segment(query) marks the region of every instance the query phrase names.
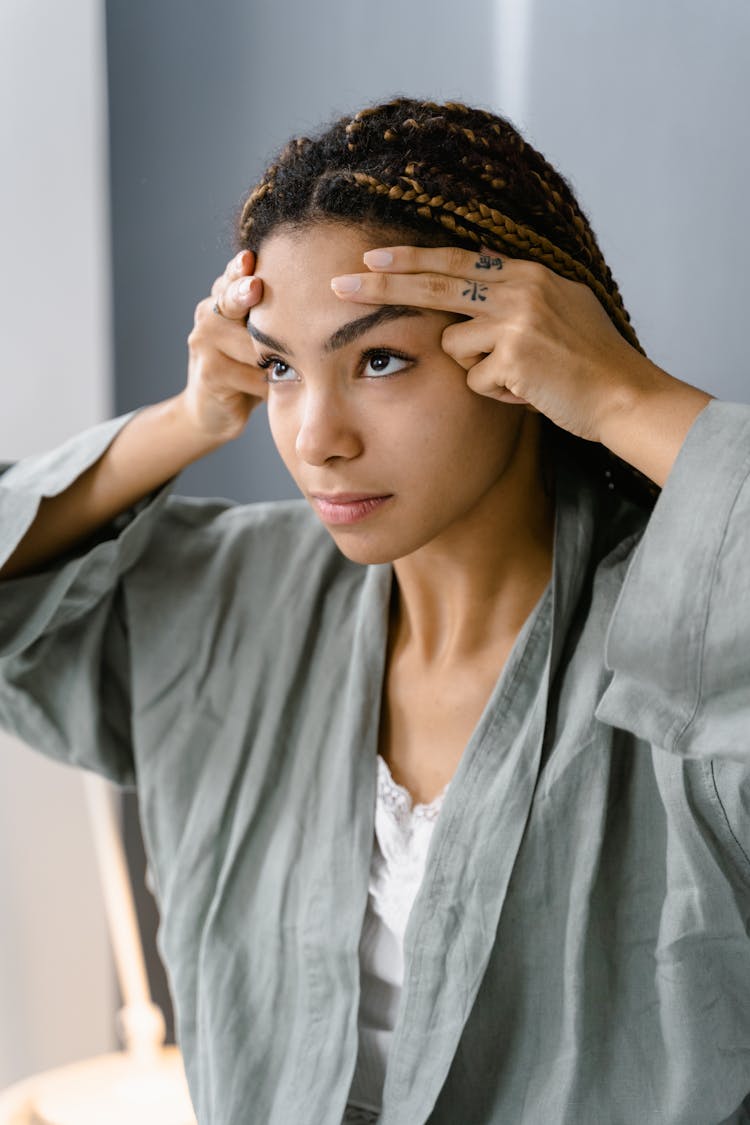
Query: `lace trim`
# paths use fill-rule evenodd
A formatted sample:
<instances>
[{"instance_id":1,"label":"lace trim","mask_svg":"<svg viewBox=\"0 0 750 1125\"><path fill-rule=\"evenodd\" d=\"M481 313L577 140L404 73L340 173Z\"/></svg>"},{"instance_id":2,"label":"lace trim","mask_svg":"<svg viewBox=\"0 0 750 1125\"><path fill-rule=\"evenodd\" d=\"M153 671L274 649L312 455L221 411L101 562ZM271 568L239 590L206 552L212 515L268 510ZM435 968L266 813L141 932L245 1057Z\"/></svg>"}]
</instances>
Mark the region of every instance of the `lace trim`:
<instances>
[{"instance_id":1,"label":"lace trim","mask_svg":"<svg viewBox=\"0 0 750 1125\"><path fill-rule=\"evenodd\" d=\"M411 795L406 788L395 782L385 759L379 753L378 758L378 796L402 826L406 827L414 820L433 821L437 819L450 783L449 781L441 792L429 803L421 803L413 804Z\"/></svg>"},{"instance_id":2,"label":"lace trim","mask_svg":"<svg viewBox=\"0 0 750 1125\"><path fill-rule=\"evenodd\" d=\"M376 1125L379 1119L379 1111L374 1111L357 1106L347 1104L344 1116L342 1121L342 1125Z\"/></svg>"}]
</instances>

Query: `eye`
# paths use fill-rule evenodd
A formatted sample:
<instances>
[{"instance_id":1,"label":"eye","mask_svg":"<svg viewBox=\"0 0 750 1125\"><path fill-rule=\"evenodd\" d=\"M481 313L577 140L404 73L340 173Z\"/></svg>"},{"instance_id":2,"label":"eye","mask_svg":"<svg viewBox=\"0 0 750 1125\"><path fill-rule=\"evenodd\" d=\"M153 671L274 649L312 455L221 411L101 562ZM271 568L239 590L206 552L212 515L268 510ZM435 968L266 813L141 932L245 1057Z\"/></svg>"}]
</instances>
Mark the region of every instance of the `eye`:
<instances>
[{"instance_id":1,"label":"eye","mask_svg":"<svg viewBox=\"0 0 750 1125\"><path fill-rule=\"evenodd\" d=\"M373 351L365 355L366 362L362 373L369 378L378 377L385 377L396 374L413 362L405 356L398 355L387 351Z\"/></svg>"},{"instance_id":2,"label":"eye","mask_svg":"<svg viewBox=\"0 0 750 1125\"><path fill-rule=\"evenodd\" d=\"M296 370L277 357L269 356L259 359L258 364L259 368L267 371L266 380L269 384L295 382L298 378Z\"/></svg>"}]
</instances>

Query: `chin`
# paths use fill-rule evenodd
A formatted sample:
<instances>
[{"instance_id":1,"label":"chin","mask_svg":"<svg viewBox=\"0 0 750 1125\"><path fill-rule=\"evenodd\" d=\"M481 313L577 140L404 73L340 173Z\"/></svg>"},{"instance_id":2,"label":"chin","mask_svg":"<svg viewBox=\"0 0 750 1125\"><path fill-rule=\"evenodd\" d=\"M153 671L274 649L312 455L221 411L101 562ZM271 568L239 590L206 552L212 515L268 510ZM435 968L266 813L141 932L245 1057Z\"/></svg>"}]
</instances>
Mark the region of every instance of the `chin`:
<instances>
[{"instance_id":1,"label":"chin","mask_svg":"<svg viewBox=\"0 0 750 1125\"><path fill-rule=\"evenodd\" d=\"M329 533L342 554L353 562L363 565L375 565L390 564L416 551L424 545L424 541L410 537L408 541L406 537L365 535L353 533L333 533L329 527Z\"/></svg>"},{"instance_id":2,"label":"chin","mask_svg":"<svg viewBox=\"0 0 750 1125\"><path fill-rule=\"evenodd\" d=\"M391 563L401 555L388 549L383 545L355 541L354 536L347 540L347 537L332 535L333 540L341 553L351 561L361 565L377 565Z\"/></svg>"}]
</instances>

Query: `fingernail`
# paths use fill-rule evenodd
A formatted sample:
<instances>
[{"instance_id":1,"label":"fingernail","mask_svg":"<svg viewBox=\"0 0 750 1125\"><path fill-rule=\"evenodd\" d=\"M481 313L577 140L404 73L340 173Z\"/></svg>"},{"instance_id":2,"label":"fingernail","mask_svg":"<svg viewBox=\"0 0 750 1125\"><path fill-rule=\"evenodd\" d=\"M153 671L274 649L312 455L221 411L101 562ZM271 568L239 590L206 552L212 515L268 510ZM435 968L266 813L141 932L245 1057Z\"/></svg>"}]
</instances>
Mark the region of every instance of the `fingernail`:
<instances>
[{"instance_id":1,"label":"fingernail","mask_svg":"<svg viewBox=\"0 0 750 1125\"><path fill-rule=\"evenodd\" d=\"M356 275L345 275L332 278L331 283L332 288L340 293L352 293L360 289L362 282L360 277Z\"/></svg>"},{"instance_id":2,"label":"fingernail","mask_svg":"<svg viewBox=\"0 0 750 1125\"><path fill-rule=\"evenodd\" d=\"M249 296L252 284L255 279L252 277L246 277L237 284L237 292L240 297L245 298Z\"/></svg>"},{"instance_id":3,"label":"fingernail","mask_svg":"<svg viewBox=\"0 0 750 1125\"><path fill-rule=\"evenodd\" d=\"M393 254L386 250L376 249L364 253L363 257L365 264L379 268L385 267L393 263Z\"/></svg>"}]
</instances>

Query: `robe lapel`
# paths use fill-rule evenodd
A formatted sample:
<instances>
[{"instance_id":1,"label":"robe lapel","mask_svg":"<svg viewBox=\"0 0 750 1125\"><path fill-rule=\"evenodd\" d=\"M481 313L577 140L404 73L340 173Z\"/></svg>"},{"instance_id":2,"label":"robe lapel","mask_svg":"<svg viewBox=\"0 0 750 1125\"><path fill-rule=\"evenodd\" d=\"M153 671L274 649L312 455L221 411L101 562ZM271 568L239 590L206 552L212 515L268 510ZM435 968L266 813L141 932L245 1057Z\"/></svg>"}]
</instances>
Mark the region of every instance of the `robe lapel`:
<instances>
[{"instance_id":1,"label":"robe lapel","mask_svg":"<svg viewBox=\"0 0 750 1125\"><path fill-rule=\"evenodd\" d=\"M560 465L556 485L556 513L552 579L522 629L485 710L467 746L447 794L431 842L425 875L411 914L405 936L405 979L385 1077L381 1125L419 1125L427 1120L445 1080L492 951L501 914L531 806L540 765L550 687L587 573L594 530L595 503L591 485Z\"/></svg>"},{"instance_id":2,"label":"robe lapel","mask_svg":"<svg viewBox=\"0 0 750 1125\"><path fill-rule=\"evenodd\" d=\"M359 941L367 901L374 834L378 733L387 638L392 569L390 565L370 566L357 593L355 625L338 669L340 709L328 725L327 737L320 737L313 751L319 762L319 776L326 780L307 795L314 806L315 829L308 839L305 886L304 947L300 992L305 1018L299 1021L298 1053L289 1052L295 1066L287 1104L295 1106L293 1121L315 1121L323 1125L339 1125L351 1083L358 1048L359 966Z\"/></svg>"}]
</instances>

